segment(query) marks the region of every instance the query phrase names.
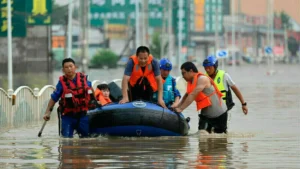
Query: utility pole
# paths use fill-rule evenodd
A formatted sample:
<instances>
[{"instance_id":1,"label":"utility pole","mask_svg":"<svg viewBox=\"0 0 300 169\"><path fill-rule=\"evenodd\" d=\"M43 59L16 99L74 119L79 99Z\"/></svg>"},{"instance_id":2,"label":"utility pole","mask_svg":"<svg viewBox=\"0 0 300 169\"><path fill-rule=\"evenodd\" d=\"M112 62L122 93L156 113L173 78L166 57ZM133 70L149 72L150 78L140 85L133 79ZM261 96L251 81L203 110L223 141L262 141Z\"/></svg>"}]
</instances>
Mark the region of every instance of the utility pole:
<instances>
[{"instance_id":1,"label":"utility pole","mask_svg":"<svg viewBox=\"0 0 300 169\"><path fill-rule=\"evenodd\" d=\"M72 21L73 5L73 0L69 0L68 11L68 40L67 45L68 43L68 57L71 58L72 56Z\"/></svg>"},{"instance_id":2,"label":"utility pole","mask_svg":"<svg viewBox=\"0 0 300 169\"><path fill-rule=\"evenodd\" d=\"M143 22L142 27L142 37L141 35L142 41L142 45L143 45L147 46L148 44L148 37L147 39L148 35L148 0L143 0L142 3L143 1L142 6L142 24Z\"/></svg>"},{"instance_id":3,"label":"utility pole","mask_svg":"<svg viewBox=\"0 0 300 169\"><path fill-rule=\"evenodd\" d=\"M271 38L270 40L271 44L270 44L272 49L271 60L271 65L270 70L271 68L271 73L273 73L274 69L274 45L275 45L274 42L274 0L270 0L270 24L271 30L270 35L271 33Z\"/></svg>"},{"instance_id":4,"label":"utility pole","mask_svg":"<svg viewBox=\"0 0 300 169\"><path fill-rule=\"evenodd\" d=\"M219 48L219 11L218 4L215 4L215 29L214 27L215 31L215 53Z\"/></svg>"},{"instance_id":5,"label":"utility pole","mask_svg":"<svg viewBox=\"0 0 300 169\"><path fill-rule=\"evenodd\" d=\"M172 21L173 15L172 17L173 0L168 0L168 59L171 60L173 48L172 28Z\"/></svg>"},{"instance_id":6,"label":"utility pole","mask_svg":"<svg viewBox=\"0 0 300 169\"><path fill-rule=\"evenodd\" d=\"M273 68L274 64L274 16L273 9L274 1L272 0L267 0L267 13L268 27L267 38L267 42L268 46L270 46L272 50L272 52L271 54L267 54L268 66L268 74L272 75L274 72Z\"/></svg>"},{"instance_id":7,"label":"utility pole","mask_svg":"<svg viewBox=\"0 0 300 169\"><path fill-rule=\"evenodd\" d=\"M88 31L88 9L89 1L85 0L81 0L81 3L80 7L82 8L81 27L81 37L82 37L81 41L82 47L81 45L82 51L82 71L83 73L87 73L88 71L88 65L89 59L87 53L88 53L87 49L88 50Z\"/></svg>"},{"instance_id":8,"label":"utility pole","mask_svg":"<svg viewBox=\"0 0 300 169\"><path fill-rule=\"evenodd\" d=\"M288 40L287 29L287 25L284 25L284 34L285 46L285 50L284 54L285 52L285 57L288 57L289 53L288 48Z\"/></svg>"},{"instance_id":9,"label":"utility pole","mask_svg":"<svg viewBox=\"0 0 300 169\"><path fill-rule=\"evenodd\" d=\"M108 19L106 18L104 19L103 32L103 42L105 45L108 37Z\"/></svg>"},{"instance_id":10,"label":"utility pole","mask_svg":"<svg viewBox=\"0 0 300 169\"><path fill-rule=\"evenodd\" d=\"M243 29L239 29L238 34L238 39L239 55L242 56L243 50L243 37L244 29L242 28ZM238 4L237 15L238 20L237 23L238 25L242 25L244 24L241 19L241 0L238 0ZM239 60L240 60L240 57L236 58Z\"/></svg>"},{"instance_id":11,"label":"utility pole","mask_svg":"<svg viewBox=\"0 0 300 169\"><path fill-rule=\"evenodd\" d=\"M148 12L149 14L148 9L148 0L144 0L145 2L145 12L144 10L145 14L144 12L145 16L145 20L144 18L145 26L145 45L148 46L149 46L149 40L148 35L149 37L148 30L149 25Z\"/></svg>"},{"instance_id":12,"label":"utility pole","mask_svg":"<svg viewBox=\"0 0 300 169\"><path fill-rule=\"evenodd\" d=\"M133 40L132 36L133 37L132 33L131 24L130 20L131 21L130 17L128 15L127 22L127 33L126 31L127 37L127 41L128 45L125 52L126 53L129 55L131 54L130 51L130 44L131 40Z\"/></svg>"},{"instance_id":13,"label":"utility pole","mask_svg":"<svg viewBox=\"0 0 300 169\"><path fill-rule=\"evenodd\" d=\"M233 63L232 61L232 66L235 67L235 58L236 60L235 51L235 44L236 46L235 37L235 0L231 0L231 8L232 12L231 10L232 24L232 36L231 34L232 38L231 36L232 40L232 57Z\"/></svg>"},{"instance_id":14,"label":"utility pole","mask_svg":"<svg viewBox=\"0 0 300 169\"><path fill-rule=\"evenodd\" d=\"M67 53L68 48L67 50L69 44L68 39L68 16L66 15L64 16L65 24L63 25L64 31L64 44L65 42L64 49L64 58L67 58L68 56L68 51Z\"/></svg>"},{"instance_id":15,"label":"utility pole","mask_svg":"<svg viewBox=\"0 0 300 169\"><path fill-rule=\"evenodd\" d=\"M135 45L136 43L135 47L136 49L139 45L140 47L140 17L139 4L139 0L136 0L135 3L135 23L136 21L135 26Z\"/></svg>"},{"instance_id":16,"label":"utility pole","mask_svg":"<svg viewBox=\"0 0 300 169\"><path fill-rule=\"evenodd\" d=\"M165 51L164 50L165 42L166 22L166 18L167 12L166 10L167 6L167 2L169 1L164 1L163 7L163 11L162 26L161 35L160 50L160 58L163 58L164 56Z\"/></svg>"},{"instance_id":17,"label":"utility pole","mask_svg":"<svg viewBox=\"0 0 300 169\"><path fill-rule=\"evenodd\" d=\"M178 70L180 71L181 62L182 50L182 43L183 35L182 37L183 25L183 15L184 17L183 2L184 4L183 0L179 0L178 3L179 8L178 11L178 53L177 62Z\"/></svg>"},{"instance_id":18,"label":"utility pole","mask_svg":"<svg viewBox=\"0 0 300 169\"><path fill-rule=\"evenodd\" d=\"M7 34L8 40L7 38L8 48L8 89L9 95L12 94L13 90L13 75L12 71L13 66L12 59L12 28L11 11L11 0L8 0L7 3L7 27L8 25Z\"/></svg>"},{"instance_id":19,"label":"utility pole","mask_svg":"<svg viewBox=\"0 0 300 169\"><path fill-rule=\"evenodd\" d=\"M229 31L225 29L224 33L225 31L224 38L224 45L227 50L228 50L228 45L229 47L228 42L228 33ZM225 61L222 61L221 68L223 71L224 69Z\"/></svg>"},{"instance_id":20,"label":"utility pole","mask_svg":"<svg viewBox=\"0 0 300 169\"><path fill-rule=\"evenodd\" d=\"M140 37L141 39L141 45L145 45L145 0L142 0L142 14L141 23L143 23L139 26L141 26L141 30L142 32Z\"/></svg>"},{"instance_id":21,"label":"utility pole","mask_svg":"<svg viewBox=\"0 0 300 169\"><path fill-rule=\"evenodd\" d=\"M215 6L215 55L218 55L216 54L220 47L220 46L219 42L220 44L219 31L219 24L220 20L219 19L219 15L223 16L222 15L222 12L220 15L219 10L221 9L223 9L219 7L218 3L216 3ZM221 61L221 66L223 70L224 68L224 59L220 59L219 64Z\"/></svg>"},{"instance_id":22,"label":"utility pole","mask_svg":"<svg viewBox=\"0 0 300 169\"><path fill-rule=\"evenodd\" d=\"M194 0L190 0L186 0L186 4L187 18L187 26L186 35L187 33L186 38L187 38L186 42L187 40L186 48L187 46L187 51L186 53L187 57L191 55L190 49L191 41L190 35L191 29L191 18L195 16L191 16L191 8L192 8L190 4L191 4L191 1L193 1L194 4ZM216 2L217 4L217 1Z\"/></svg>"},{"instance_id":23,"label":"utility pole","mask_svg":"<svg viewBox=\"0 0 300 169\"><path fill-rule=\"evenodd\" d=\"M267 0L267 45L270 45L270 0Z\"/></svg>"}]
</instances>

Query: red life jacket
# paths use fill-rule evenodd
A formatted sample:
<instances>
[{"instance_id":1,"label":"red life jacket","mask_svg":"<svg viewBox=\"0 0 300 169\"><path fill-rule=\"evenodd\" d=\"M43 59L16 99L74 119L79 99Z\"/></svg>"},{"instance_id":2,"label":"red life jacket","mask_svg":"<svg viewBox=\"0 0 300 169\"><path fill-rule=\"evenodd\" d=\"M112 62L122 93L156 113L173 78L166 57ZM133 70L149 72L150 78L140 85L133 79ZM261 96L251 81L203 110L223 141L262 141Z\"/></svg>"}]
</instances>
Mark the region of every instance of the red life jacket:
<instances>
[{"instance_id":1,"label":"red life jacket","mask_svg":"<svg viewBox=\"0 0 300 169\"><path fill-rule=\"evenodd\" d=\"M90 109L89 108L93 107L91 104L91 99L95 98L94 97L93 93L92 88L89 87L87 83L86 76L83 74L78 72L77 74L76 72L76 84L74 84L71 80L64 76L60 76L59 80L60 80L61 83L63 88L63 92L61 97L60 104L63 110L62 114L64 115L68 113L74 113L85 112Z\"/></svg>"}]
</instances>

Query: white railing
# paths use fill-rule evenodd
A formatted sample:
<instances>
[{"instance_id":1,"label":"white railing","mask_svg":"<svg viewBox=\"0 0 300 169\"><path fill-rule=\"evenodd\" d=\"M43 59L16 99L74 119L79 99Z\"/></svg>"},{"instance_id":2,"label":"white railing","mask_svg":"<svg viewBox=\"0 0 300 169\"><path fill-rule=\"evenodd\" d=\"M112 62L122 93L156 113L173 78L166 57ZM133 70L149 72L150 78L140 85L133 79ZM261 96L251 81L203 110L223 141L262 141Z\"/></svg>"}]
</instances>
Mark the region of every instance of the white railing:
<instances>
[{"instance_id":1,"label":"white railing","mask_svg":"<svg viewBox=\"0 0 300 169\"><path fill-rule=\"evenodd\" d=\"M12 108L12 112L10 112L12 115L12 122L14 127L18 127L23 126L26 124L32 124L37 118L34 117L37 116L36 110L37 111L38 100L36 96L34 95L33 90L26 86L21 86L15 91L12 97L12 104L14 105Z\"/></svg>"},{"instance_id":2,"label":"white railing","mask_svg":"<svg viewBox=\"0 0 300 169\"><path fill-rule=\"evenodd\" d=\"M92 88L95 89L96 89L98 85L102 83L102 82L98 80L94 80L93 82L92 80Z\"/></svg>"},{"instance_id":3,"label":"white railing","mask_svg":"<svg viewBox=\"0 0 300 169\"><path fill-rule=\"evenodd\" d=\"M114 82L121 88L122 84L122 79L116 79L111 81Z\"/></svg>"},{"instance_id":4,"label":"white railing","mask_svg":"<svg viewBox=\"0 0 300 169\"><path fill-rule=\"evenodd\" d=\"M104 83L108 83L104 81L102 82L99 80L94 80L93 82L92 80L92 85L93 89L96 89L99 84ZM115 79L111 81L114 82L120 87L121 87L122 79Z\"/></svg>"},{"instance_id":5,"label":"white railing","mask_svg":"<svg viewBox=\"0 0 300 169\"><path fill-rule=\"evenodd\" d=\"M44 113L51 94L55 89L55 86L48 85L39 90L37 87L33 90L26 86L21 86L10 95L0 88L0 125L1 129L24 126L25 125L29 125L36 124L42 121L42 116Z\"/></svg>"},{"instance_id":6,"label":"white railing","mask_svg":"<svg viewBox=\"0 0 300 169\"><path fill-rule=\"evenodd\" d=\"M36 95L38 98L37 116L37 120L42 120L42 118L44 114L46 109L51 95L55 89L55 87L51 85L45 85L40 91L36 90L34 90L37 95ZM53 109L53 113L50 115L56 116L56 109L58 105L56 105Z\"/></svg>"},{"instance_id":7,"label":"white railing","mask_svg":"<svg viewBox=\"0 0 300 169\"><path fill-rule=\"evenodd\" d=\"M15 128L27 125L31 125L41 123L43 120L43 116L48 103L50 98L51 93L55 90L55 87L51 85L46 85L40 90L37 88L32 89L27 86L22 86L18 88L13 92L7 93L4 89L0 88L0 130L8 128ZM177 83L177 87L181 94L184 94L186 87L186 82L180 77L176 78ZM98 84L101 84L101 81L95 79L92 83L94 90ZM56 111L58 104L53 108L52 119L56 119ZM120 87L123 80L119 79L112 80Z\"/></svg>"},{"instance_id":8,"label":"white railing","mask_svg":"<svg viewBox=\"0 0 300 169\"><path fill-rule=\"evenodd\" d=\"M10 127L11 123L11 115L12 101L11 97L6 93L6 91L1 88L0 89L0 129Z\"/></svg>"}]
</instances>

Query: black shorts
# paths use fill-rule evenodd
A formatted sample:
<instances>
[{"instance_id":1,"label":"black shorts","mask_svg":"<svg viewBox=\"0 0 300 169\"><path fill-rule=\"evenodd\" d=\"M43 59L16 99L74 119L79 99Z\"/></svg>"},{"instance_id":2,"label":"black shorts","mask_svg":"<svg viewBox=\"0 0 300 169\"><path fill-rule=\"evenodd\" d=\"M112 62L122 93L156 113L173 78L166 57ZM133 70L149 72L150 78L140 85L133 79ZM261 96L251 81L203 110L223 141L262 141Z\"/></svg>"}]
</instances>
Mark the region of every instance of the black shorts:
<instances>
[{"instance_id":1,"label":"black shorts","mask_svg":"<svg viewBox=\"0 0 300 169\"><path fill-rule=\"evenodd\" d=\"M219 116L220 117L213 118L209 118L204 116L200 114L199 115L199 122L198 129L201 130L207 130L210 134L213 126L214 130L214 132L217 133L227 133L227 123L228 115L227 110L226 112Z\"/></svg>"}]
</instances>

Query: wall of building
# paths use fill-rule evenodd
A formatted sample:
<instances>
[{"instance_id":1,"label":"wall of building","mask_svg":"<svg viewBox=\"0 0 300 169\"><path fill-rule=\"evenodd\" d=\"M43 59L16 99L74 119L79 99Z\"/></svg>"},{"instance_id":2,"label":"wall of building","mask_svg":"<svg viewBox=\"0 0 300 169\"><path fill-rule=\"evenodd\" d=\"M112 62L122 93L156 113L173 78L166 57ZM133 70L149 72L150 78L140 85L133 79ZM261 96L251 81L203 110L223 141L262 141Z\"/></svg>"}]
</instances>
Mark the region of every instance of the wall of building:
<instances>
[{"instance_id":1,"label":"wall of building","mask_svg":"<svg viewBox=\"0 0 300 169\"><path fill-rule=\"evenodd\" d=\"M13 72L13 83L14 89L22 85L28 85L32 87L39 86L43 86L47 84L52 84L52 71L51 58L49 55L49 50L51 46L51 40L49 40L49 30L47 26L35 26L27 28L27 36L24 38L13 38L12 43ZM0 40L0 76L1 74L0 82L0 86L7 86L8 62L7 51L7 38L3 36Z\"/></svg>"},{"instance_id":2,"label":"wall of building","mask_svg":"<svg viewBox=\"0 0 300 169\"><path fill-rule=\"evenodd\" d=\"M235 0L236 4L235 8L237 12L238 10L238 1L240 1L241 5L241 12L248 15L258 16L267 15L267 10L268 0ZM300 23L300 0L274 0L274 9L277 13L278 12L284 11L293 18L299 23Z\"/></svg>"}]
</instances>

